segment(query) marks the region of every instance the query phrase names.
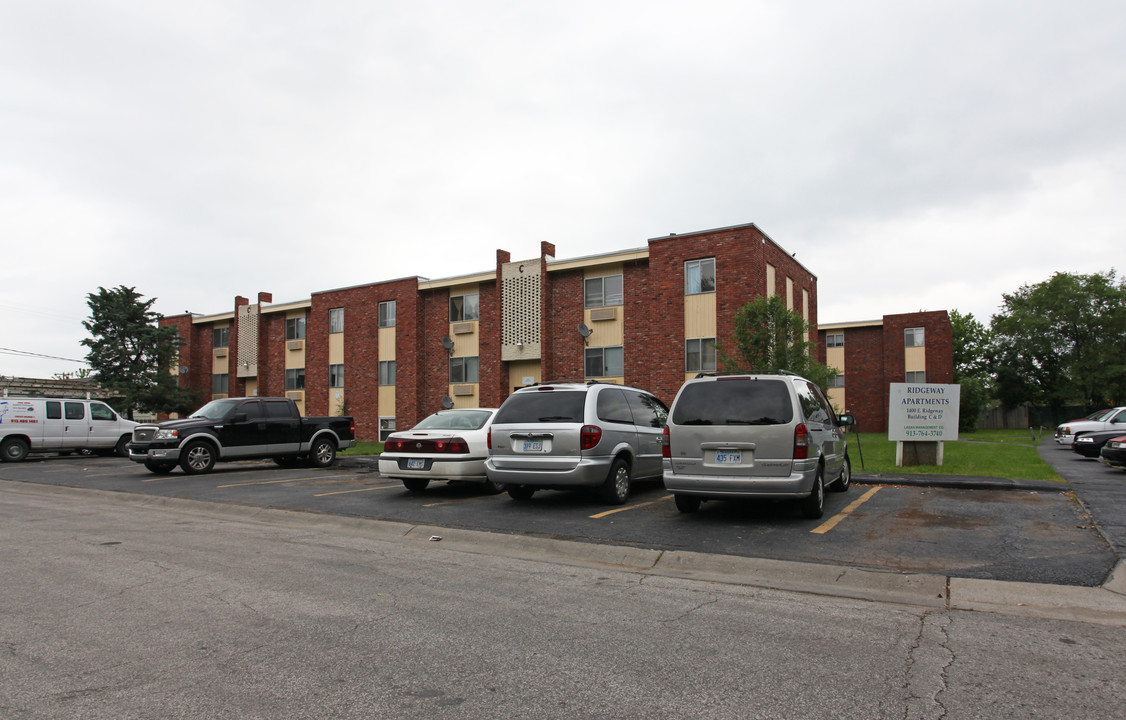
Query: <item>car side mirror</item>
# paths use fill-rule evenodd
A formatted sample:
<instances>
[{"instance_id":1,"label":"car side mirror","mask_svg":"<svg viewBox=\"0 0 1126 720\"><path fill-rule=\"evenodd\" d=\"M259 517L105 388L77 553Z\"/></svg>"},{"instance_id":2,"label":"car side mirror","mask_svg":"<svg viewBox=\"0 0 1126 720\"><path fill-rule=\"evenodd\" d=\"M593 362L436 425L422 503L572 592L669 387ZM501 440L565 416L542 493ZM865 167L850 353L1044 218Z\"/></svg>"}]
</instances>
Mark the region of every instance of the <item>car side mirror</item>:
<instances>
[{"instance_id":1,"label":"car side mirror","mask_svg":"<svg viewBox=\"0 0 1126 720\"><path fill-rule=\"evenodd\" d=\"M846 427L852 426L856 424L855 417L850 414L842 414L837 416L838 424L839 426Z\"/></svg>"},{"instance_id":2,"label":"car side mirror","mask_svg":"<svg viewBox=\"0 0 1126 720\"><path fill-rule=\"evenodd\" d=\"M247 421L247 413L236 413L228 420L233 423L242 423Z\"/></svg>"}]
</instances>

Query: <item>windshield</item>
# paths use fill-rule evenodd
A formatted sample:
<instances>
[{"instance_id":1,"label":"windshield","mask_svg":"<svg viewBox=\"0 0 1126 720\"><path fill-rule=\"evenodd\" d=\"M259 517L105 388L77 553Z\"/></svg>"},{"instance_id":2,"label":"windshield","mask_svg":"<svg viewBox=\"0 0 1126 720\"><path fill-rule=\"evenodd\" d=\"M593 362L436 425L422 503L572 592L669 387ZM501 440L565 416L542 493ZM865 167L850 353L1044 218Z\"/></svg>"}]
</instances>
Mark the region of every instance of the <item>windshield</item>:
<instances>
[{"instance_id":1,"label":"windshield","mask_svg":"<svg viewBox=\"0 0 1126 720\"><path fill-rule=\"evenodd\" d=\"M188 417L194 418L221 419L227 415L233 407L243 400L243 398L236 398L232 399L224 399L211 401Z\"/></svg>"},{"instance_id":2,"label":"windshield","mask_svg":"<svg viewBox=\"0 0 1126 720\"><path fill-rule=\"evenodd\" d=\"M442 411L429 416L417 424L413 429L418 430L477 430L484 426L492 414L490 410L452 410L448 411Z\"/></svg>"}]
</instances>

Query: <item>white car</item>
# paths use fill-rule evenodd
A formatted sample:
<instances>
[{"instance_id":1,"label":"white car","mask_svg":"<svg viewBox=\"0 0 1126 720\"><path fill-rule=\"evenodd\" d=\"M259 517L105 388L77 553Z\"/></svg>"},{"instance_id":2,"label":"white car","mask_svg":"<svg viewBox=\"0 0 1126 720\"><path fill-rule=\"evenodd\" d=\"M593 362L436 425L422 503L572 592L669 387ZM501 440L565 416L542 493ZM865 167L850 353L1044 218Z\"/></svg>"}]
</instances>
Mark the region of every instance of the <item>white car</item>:
<instances>
[{"instance_id":1,"label":"white car","mask_svg":"<svg viewBox=\"0 0 1126 720\"><path fill-rule=\"evenodd\" d=\"M413 492L422 492L432 480L439 480L478 483L489 493L499 493L504 488L488 480L484 466L487 456L487 434L497 409L493 408L467 408L442 410L427 417L410 430L392 433L386 440L383 453L379 456L378 467L381 475L401 480L406 488Z\"/></svg>"},{"instance_id":2,"label":"white car","mask_svg":"<svg viewBox=\"0 0 1126 720\"><path fill-rule=\"evenodd\" d=\"M1055 434L1055 440L1058 444L1069 446L1073 444L1076 436L1106 430L1123 429L1126 433L1126 407L1117 407L1109 410L1093 419L1087 419L1071 421L1059 425Z\"/></svg>"}]
</instances>

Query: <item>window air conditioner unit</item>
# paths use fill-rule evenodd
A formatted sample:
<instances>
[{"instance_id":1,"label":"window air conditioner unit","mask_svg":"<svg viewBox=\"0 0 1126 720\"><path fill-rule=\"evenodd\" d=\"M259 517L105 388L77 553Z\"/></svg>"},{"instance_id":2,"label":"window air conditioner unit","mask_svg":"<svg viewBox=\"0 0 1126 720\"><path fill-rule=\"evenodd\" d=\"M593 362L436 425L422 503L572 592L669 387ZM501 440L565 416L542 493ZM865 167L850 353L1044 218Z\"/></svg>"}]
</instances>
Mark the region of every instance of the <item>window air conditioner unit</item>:
<instances>
[{"instance_id":1,"label":"window air conditioner unit","mask_svg":"<svg viewBox=\"0 0 1126 720\"><path fill-rule=\"evenodd\" d=\"M599 321L614 320L616 317L616 307L604 307L604 308L591 309L591 321Z\"/></svg>"},{"instance_id":2,"label":"window air conditioner unit","mask_svg":"<svg viewBox=\"0 0 1126 720\"><path fill-rule=\"evenodd\" d=\"M303 391L287 391L285 396L289 399L296 401L301 401L303 398Z\"/></svg>"},{"instance_id":3,"label":"window air conditioner unit","mask_svg":"<svg viewBox=\"0 0 1126 720\"><path fill-rule=\"evenodd\" d=\"M454 397L455 396L472 396L474 388L472 384L457 384L452 387Z\"/></svg>"},{"instance_id":4,"label":"window air conditioner unit","mask_svg":"<svg viewBox=\"0 0 1126 720\"><path fill-rule=\"evenodd\" d=\"M451 327L451 332L454 334L468 334L474 332L474 324L471 322L460 322L458 323L454 323Z\"/></svg>"},{"instance_id":5,"label":"window air conditioner unit","mask_svg":"<svg viewBox=\"0 0 1126 720\"><path fill-rule=\"evenodd\" d=\"M292 351L303 350L304 341L299 339L296 340L291 340L287 342L287 348Z\"/></svg>"},{"instance_id":6,"label":"window air conditioner unit","mask_svg":"<svg viewBox=\"0 0 1126 720\"><path fill-rule=\"evenodd\" d=\"M228 348L224 347L214 348L214 357L219 358L226 357L228 354Z\"/></svg>"}]
</instances>

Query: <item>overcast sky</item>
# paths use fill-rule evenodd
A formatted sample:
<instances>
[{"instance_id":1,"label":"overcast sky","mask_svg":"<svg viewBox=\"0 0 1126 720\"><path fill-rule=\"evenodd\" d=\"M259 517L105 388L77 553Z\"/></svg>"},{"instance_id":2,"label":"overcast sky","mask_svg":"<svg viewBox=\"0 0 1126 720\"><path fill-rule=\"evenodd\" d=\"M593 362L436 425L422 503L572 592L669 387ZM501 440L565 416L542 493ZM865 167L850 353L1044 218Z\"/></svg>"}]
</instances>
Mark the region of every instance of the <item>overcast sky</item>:
<instances>
[{"instance_id":1,"label":"overcast sky","mask_svg":"<svg viewBox=\"0 0 1126 720\"><path fill-rule=\"evenodd\" d=\"M1126 264L1126 2L800 0L759 2L372 0L201 0L181 4L136 0L0 0L0 374L45 378L83 365L19 353L82 360L86 294L123 285L134 287L164 314L231 312L234 296L271 292L276 302L305 299L316 291L416 275L439 278L490 270L499 247L518 259L538 257L540 241L553 242L561 259L644 247L648 238L753 222L817 275L821 323L874 319L890 313L958 308L988 323L1007 293L1062 271L1090 273Z\"/></svg>"}]
</instances>

